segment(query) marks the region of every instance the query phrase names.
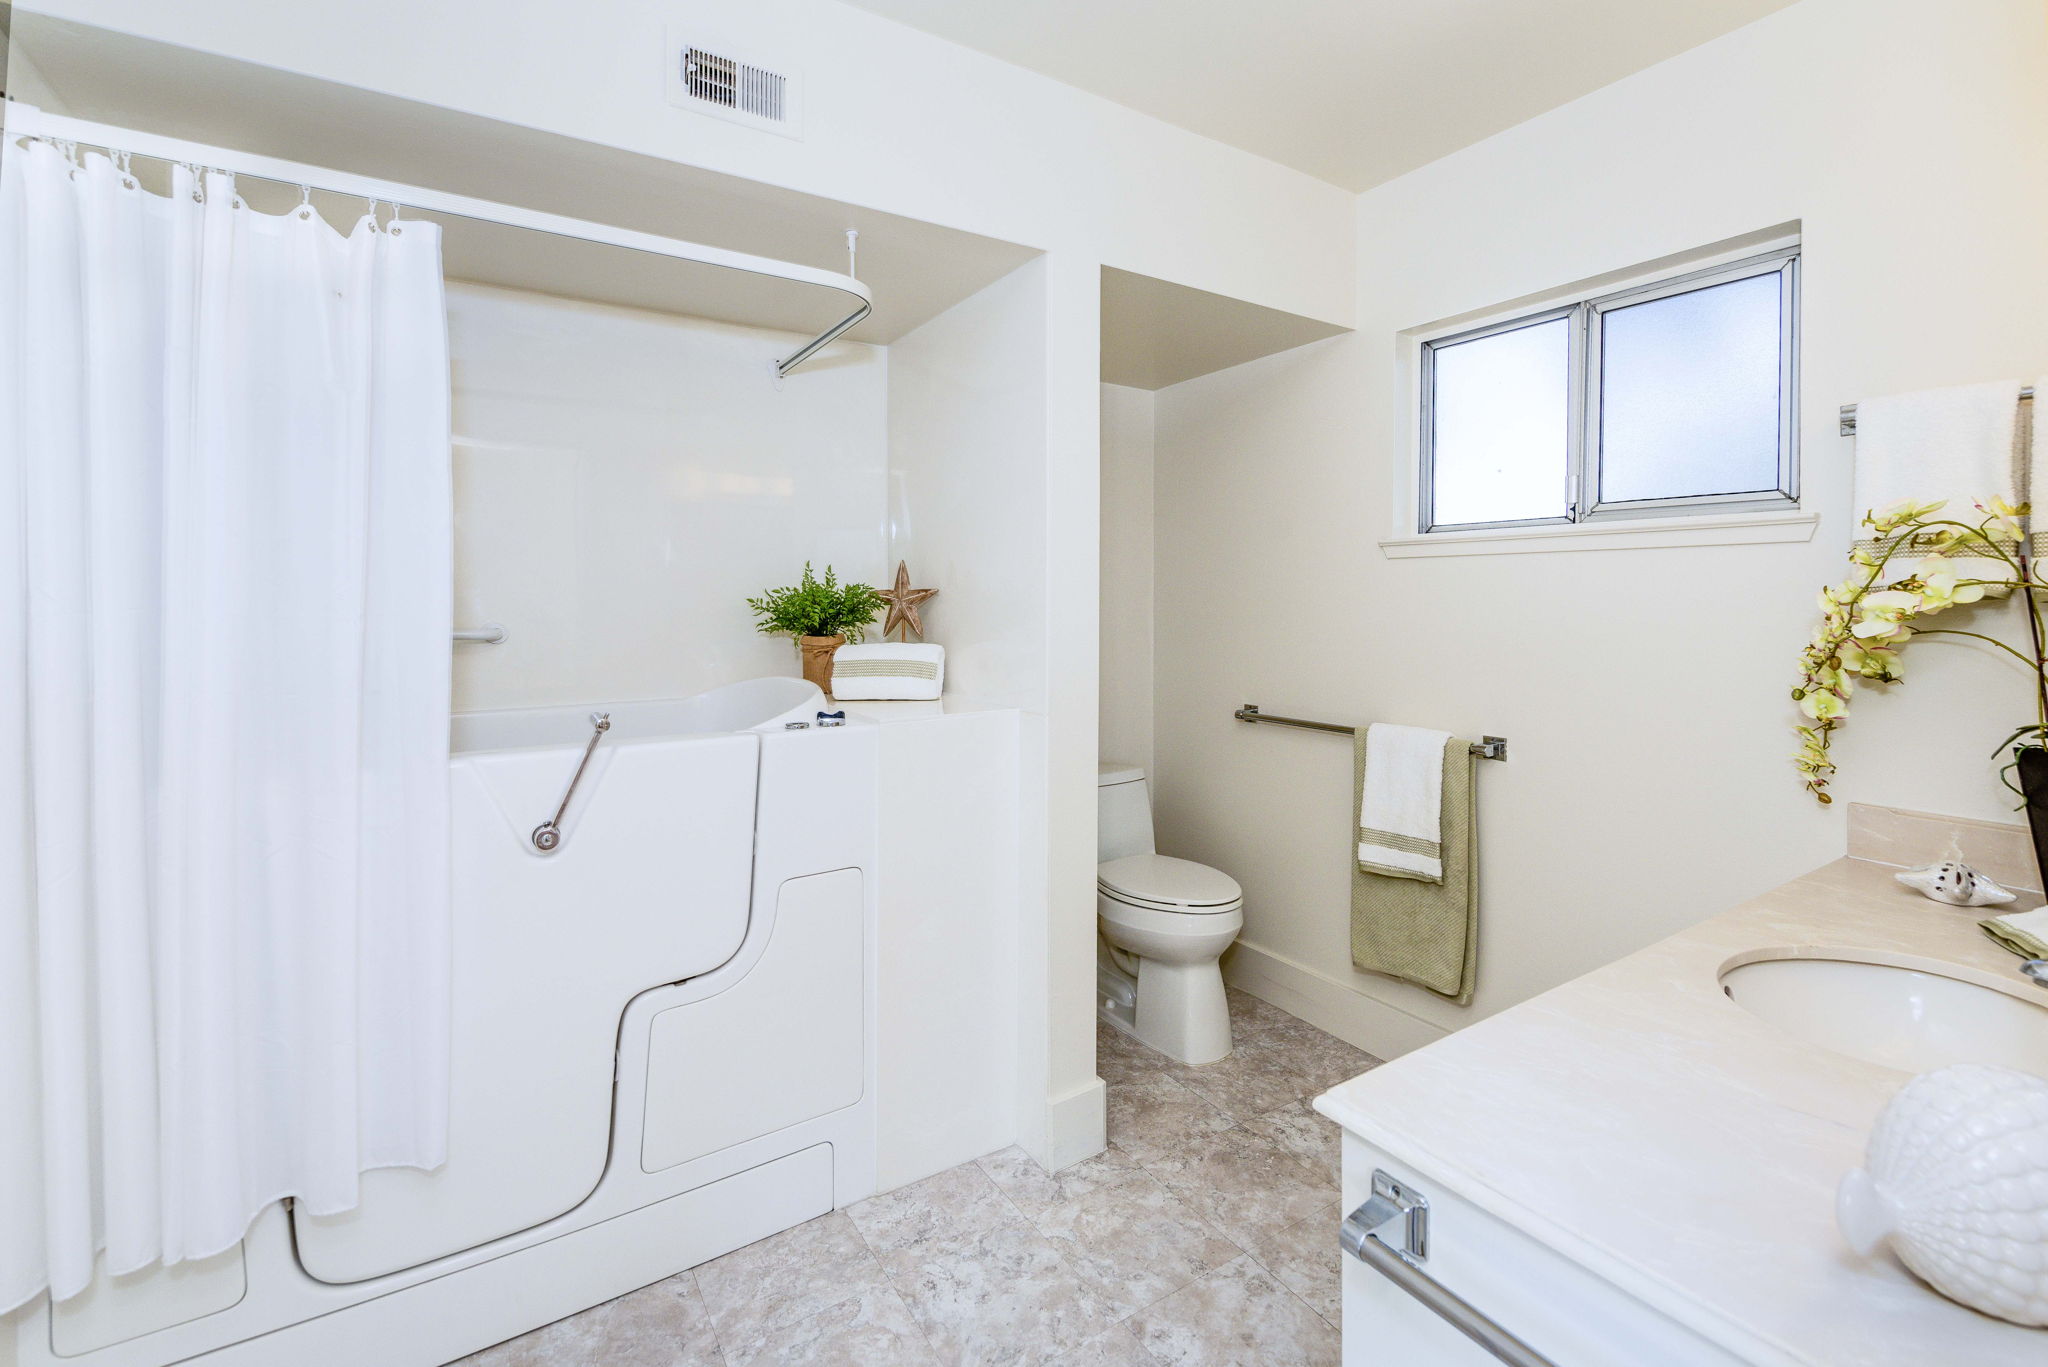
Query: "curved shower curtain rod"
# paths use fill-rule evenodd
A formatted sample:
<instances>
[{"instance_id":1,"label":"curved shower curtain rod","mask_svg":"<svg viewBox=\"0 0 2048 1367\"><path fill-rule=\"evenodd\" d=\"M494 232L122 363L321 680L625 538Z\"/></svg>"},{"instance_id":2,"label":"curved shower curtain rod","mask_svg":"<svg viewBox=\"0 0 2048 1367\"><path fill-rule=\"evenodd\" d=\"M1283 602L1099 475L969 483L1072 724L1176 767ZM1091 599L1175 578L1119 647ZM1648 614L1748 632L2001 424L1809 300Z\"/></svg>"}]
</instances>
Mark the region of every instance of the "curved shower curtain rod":
<instances>
[{"instance_id":1,"label":"curved shower curtain rod","mask_svg":"<svg viewBox=\"0 0 2048 1367\"><path fill-rule=\"evenodd\" d=\"M874 305L865 285L852 276L764 257L440 191L53 114L37 106L10 99L0 101L0 121L7 137L38 137L247 176L428 212L515 227L836 290L855 299L854 310L808 343L776 363L776 377L785 377L871 314Z\"/></svg>"}]
</instances>

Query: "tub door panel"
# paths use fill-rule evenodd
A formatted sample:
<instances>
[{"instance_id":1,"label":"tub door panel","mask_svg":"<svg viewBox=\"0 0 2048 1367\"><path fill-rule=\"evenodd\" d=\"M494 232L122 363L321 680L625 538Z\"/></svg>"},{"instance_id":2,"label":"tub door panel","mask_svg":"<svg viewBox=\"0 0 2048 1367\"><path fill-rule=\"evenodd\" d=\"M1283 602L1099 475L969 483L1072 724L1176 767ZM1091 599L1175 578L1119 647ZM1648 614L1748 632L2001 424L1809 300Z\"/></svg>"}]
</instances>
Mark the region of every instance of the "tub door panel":
<instances>
[{"instance_id":1,"label":"tub door panel","mask_svg":"<svg viewBox=\"0 0 2048 1367\"><path fill-rule=\"evenodd\" d=\"M863 1092L865 1045L863 872L857 868L791 879L780 886L769 945L748 975L719 995L659 1012L650 1025L641 1167L656 1172L856 1103Z\"/></svg>"},{"instance_id":2,"label":"tub door panel","mask_svg":"<svg viewBox=\"0 0 2048 1367\"><path fill-rule=\"evenodd\" d=\"M339 1216L294 1216L299 1259L310 1276L331 1283L352 1283L412 1266L534 1226L578 1205L597 1186L609 1152L616 1033L627 1002L649 988L706 973L732 957L745 936L749 914L758 741L741 735L600 746L564 823L560 848L546 856L533 850L528 835L557 805L582 747L493 752L459 757L452 765L454 888L454 1016L449 1160L433 1173L396 1168L365 1173L359 1208Z\"/></svg>"}]
</instances>

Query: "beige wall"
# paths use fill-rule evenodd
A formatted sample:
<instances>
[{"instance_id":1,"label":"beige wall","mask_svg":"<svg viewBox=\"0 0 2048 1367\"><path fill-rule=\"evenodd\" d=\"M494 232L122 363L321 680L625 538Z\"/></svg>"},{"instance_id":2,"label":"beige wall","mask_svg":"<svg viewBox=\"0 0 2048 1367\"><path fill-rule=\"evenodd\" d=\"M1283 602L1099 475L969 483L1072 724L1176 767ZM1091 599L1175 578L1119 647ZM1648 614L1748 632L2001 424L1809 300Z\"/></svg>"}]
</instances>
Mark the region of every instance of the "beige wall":
<instances>
[{"instance_id":1,"label":"beige wall","mask_svg":"<svg viewBox=\"0 0 2048 1367\"><path fill-rule=\"evenodd\" d=\"M1152 767L1153 760L1154 704L1154 530L1153 495L1154 398L1151 391L1104 384L1101 399L1101 609L1100 632L1101 686L1099 741L1102 760Z\"/></svg>"},{"instance_id":2,"label":"beige wall","mask_svg":"<svg viewBox=\"0 0 2048 1367\"><path fill-rule=\"evenodd\" d=\"M1368 1048L1398 1051L1541 991L1843 852L1842 819L1805 798L1789 765L1789 682L1819 584L1839 576L1850 529L1852 443L1836 437L1835 407L1866 395L2048 370L2047 34L2039 0L1811 0L1370 192L1359 200L1359 332L1162 391L1157 400L1159 806L1162 846L1227 869L1247 887L1246 928L1231 971ZM1375 543L1395 526L1406 390L1397 333L1794 220L1804 231L1804 505L1822 516L1812 542L1393 561ZM1350 969L1345 919L1349 750L1333 737L1233 724L1229 710L1240 700L1335 721L1386 719L1511 738L1511 762L1480 766L1483 924L1478 996L1471 1010ZM1930 641L1916 646L1906 690L1861 704L1841 746L1843 797L1981 818L2008 812L1985 755L2026 713L2019 674L1986 652Z\"/></svg>"}]
</instances>

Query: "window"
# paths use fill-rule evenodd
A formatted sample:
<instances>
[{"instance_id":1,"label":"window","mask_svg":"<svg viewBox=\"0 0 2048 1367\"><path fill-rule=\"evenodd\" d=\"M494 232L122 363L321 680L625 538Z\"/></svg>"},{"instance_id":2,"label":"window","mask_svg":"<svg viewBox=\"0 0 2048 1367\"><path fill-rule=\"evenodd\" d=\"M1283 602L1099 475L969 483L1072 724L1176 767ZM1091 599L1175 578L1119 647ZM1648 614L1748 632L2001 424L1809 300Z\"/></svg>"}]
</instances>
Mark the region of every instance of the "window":
<instances>
[{"instance_id":1,"label":"window","mask_svg":"<svg viewBox=\"0 0 2048 1367\"><path fill-rule=\"evenodd\" d=\"M1424 341L1421 350L1420 532L1469 530L1790 506L1797 503L1796 412L1796 246Z\"/></svg>"}]
</instances>

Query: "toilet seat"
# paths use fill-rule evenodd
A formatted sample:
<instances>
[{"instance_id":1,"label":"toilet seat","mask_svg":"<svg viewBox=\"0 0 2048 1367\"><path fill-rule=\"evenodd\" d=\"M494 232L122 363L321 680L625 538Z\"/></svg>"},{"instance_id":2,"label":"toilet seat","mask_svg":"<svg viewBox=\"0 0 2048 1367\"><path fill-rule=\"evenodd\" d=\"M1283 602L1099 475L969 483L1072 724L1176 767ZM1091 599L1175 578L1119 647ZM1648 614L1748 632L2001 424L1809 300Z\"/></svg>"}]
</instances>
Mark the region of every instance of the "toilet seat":
<instances>
[{"instance_id":1,"label":"toilet seat","mask_svg":"<svg viewBox=\"0 0 2048 1367\"><path fill-rule=\"evenodd\" d=\"M1138 854L1104 862L1098 866L1098 891L1106 899L1141 909L1189 915L1213 915L1238 910L1242 901L1242 888L1225 873L1195 862L1156 854Z\"/></svg>"}]
</instances>

